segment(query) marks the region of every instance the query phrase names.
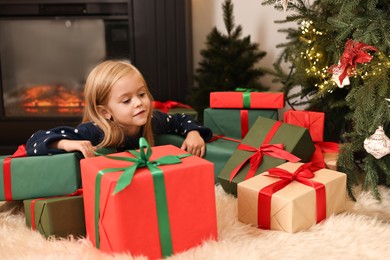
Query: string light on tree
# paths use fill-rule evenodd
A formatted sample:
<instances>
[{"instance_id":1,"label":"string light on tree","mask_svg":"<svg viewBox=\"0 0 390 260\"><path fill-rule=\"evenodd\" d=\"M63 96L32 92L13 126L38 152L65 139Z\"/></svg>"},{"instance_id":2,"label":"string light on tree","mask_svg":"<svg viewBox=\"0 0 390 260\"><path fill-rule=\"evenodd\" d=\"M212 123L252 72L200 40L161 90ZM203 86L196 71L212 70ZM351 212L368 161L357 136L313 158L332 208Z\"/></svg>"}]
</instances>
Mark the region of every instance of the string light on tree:
<instances>
[{"instance_id":1,"label":"string light on tree","mask_svg":"<svg viewBox=\"0 0 390 260\"><path fill-rule=\"evenodd\" d=\"M301 22L301 33L302 35L298 38L303 42L307 43L307 49L303 52L301 52L301 57L307 61L307 66L305 70L308 77L317 77L319 80L319 82L329 77L329 73L327 72L328 68L325 64L322 68L322 65L321 67L323 55L322 52L318 51L316 47L317 42L319 42L321 37L325 34L321 31L316 29L313 24L313 21L305 20ZM321 85L321 86L317 84L320 89L321 89L325 86Z\"/></svg>"}]
</instances>

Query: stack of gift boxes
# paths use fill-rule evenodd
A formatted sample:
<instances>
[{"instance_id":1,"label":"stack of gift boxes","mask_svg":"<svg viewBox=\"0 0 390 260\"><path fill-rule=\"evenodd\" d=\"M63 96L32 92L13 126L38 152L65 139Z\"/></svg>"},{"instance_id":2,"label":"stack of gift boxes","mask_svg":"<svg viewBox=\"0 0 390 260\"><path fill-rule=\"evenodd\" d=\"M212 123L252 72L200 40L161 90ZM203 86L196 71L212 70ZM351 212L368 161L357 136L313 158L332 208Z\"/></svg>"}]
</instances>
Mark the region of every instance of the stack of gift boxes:
<instances>
[{"instance_id":1,"label":"stack of gift boxes","mask_svg":"<svg viewBox=\"0 0 390 260\"><path fill-rule=\"evenodd\" d=\"M205 159L190 155L177 147L181 145L182 139L171 135L156 136L156 146L151 148L144 138L140 138L140 149L83 159L76 153L19 158L20 154L0 157L3 166L0 177L0 200L24 200L27 225L47 236L86 235L93 245L105 252L114 253L129 252L135 255L144 255L153 259L171 255L199 245L206 240L218 240L215 193L215 182L227 192L237 196L238 210L238 219L242 222L261 228L295 232L306 229L333 214L339 213L345 209L346 191L346 175L335 170L338 144L323 142L324 113L304 111L285 111L284 121L278 119L278 109L285 107L283 93L257 92L216 92L210 94L210 108L204 109L204 125L212 129L216 137L208 143ZM193 109L189 107L182 107L184 114Z\"/></svg>"},{"instance_id":2,"label":"stack of gift boxes","mask_svg":"<svg viewBox=\"0 0 390 260\"><path fill-rule=\"evenodd\" d=\"M50 156L25 157L24 147L20 146L17 152L11 156L0 156L0 162L3 168L0 168L0 201L23 201L26 217L26 224L33 229L38 231L47 237L52 236L61 237L65 237L69 235L80 236L85 236L84 210L82 192L80 189L81 183L80 167L79 162L82 157L80 153L67 153Z\"/></svg>"}]
</instances>

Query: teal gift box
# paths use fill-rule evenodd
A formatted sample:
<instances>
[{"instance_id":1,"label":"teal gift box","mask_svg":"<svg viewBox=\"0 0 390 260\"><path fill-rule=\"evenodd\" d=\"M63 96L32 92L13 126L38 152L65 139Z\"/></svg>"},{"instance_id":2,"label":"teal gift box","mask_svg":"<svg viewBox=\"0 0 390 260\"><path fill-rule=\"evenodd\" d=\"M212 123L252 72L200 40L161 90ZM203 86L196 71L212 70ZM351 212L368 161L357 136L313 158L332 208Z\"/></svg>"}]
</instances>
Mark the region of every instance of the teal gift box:
<instances>
[{"instance_id":1,"label":"teal gift box","mask_svg":"<svg viewBox=\"0 0 390 260\"><path fill-rule=\"evenodd\" d=\"M81 194L76 196L65 196L50 198L23 200L26 219L26 225L34 230L36 230L47 238L51 236L67 238L70 235L77 237L83 237L86 233L84 212L83 197Z\"/></svg>"},{"instance_id":2,"label":"teal gift box","mask_svg":"<svg viewBox=\"0 0 390 260\"><path fill-rule=\"evenodd\" d=\"M220 135L228 136L234 138L244 138L247 133L256 120L260 116L276 120L278 120L278 110L276 109L230 109L206 108L204 111L204 126L210 128L215 134Z\"/></svg>"},{"instance_id":3,"label":"teal gift box","mask_svg":"<svg viewBox=\"0 0 390 260\"><path fill-rule=\"evenodd\" d=\"M237 184L243 181L250 176L251 168L251 164L254 164L257 156L258 167L254 167L254 176L280 165L286 162L286 159L277 158L272 153L272 156L266 153L266 149L270 149L270 147L266 148L262 146L264 143L268 144L283 145L283 149L276 151L276 153L284 153L286 151L292 154L292 157L297 157L301 159L300 162L309 162L315 150L309 131L305 128L262 117L258 118L241 143L251 147L250 151L238 148L234 152L218 176L219 181L224 190L228 193L235 195L237 194ZM249 162L252 155L255 158Z\"/></svg>"},{"instance_id":4,"label":"teal gift box","mask_svg":"<svg viewBox=\"0 0 390 260\"><path fill-rule=\"evenodd\" d=\"M238 145L240 140L232 141L233 139L229 140L221 138L218 138L214 141L206 143L206 151L204 159L214 163L214 179L216 184L218 181L218 175L236 149ZM155 135L155 145L165 145L170 144L180 148L184 140L184 138L180 136L176 135L168 134L164 134L160 135Z\"/></svg>"},{"instance_id":5,"label":"teal gift box","mask_svg":"<svg viewBox=\"0 0 390 260\"><path fill-rule=\"evenodd\" d=\"M81 186L80 160L83 156L79 153L65 153L53 155L20 157L9 159L9 156L0 156L0 164L4 165L9 163L9 173L4 166L0 168L0 200L23 200L27 199L66 195L73 193Z\"/></svg>"}]
</instances>

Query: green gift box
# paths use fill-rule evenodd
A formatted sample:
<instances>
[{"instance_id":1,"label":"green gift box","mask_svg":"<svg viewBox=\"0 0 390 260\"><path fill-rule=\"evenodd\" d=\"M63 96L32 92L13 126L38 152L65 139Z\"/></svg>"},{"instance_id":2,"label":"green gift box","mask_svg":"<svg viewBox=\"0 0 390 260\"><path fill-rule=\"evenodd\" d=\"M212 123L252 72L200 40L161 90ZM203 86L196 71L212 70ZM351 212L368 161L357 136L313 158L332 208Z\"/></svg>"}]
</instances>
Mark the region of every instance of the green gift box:
<instances>
[{"instance_id":1,"label":"green gift box","mask_svg":"<svg viewBox=\"0 0 390 260\"><path fill-rule=\"evenodd\" d=\"M249 151L240 149L236 149L218 176L220 184L226 192L235 195L237 194L237 183L244 181L250 171L251 162L244 163L248 158L254 155L263 155L257 168L255 168L255 175L262 173L269 169L285 163L288 160L273 157L264 154L264 150L259 149L264 143L273 144L283 144L284 150L300 158L300 162L309 162L315 149L314 145L309 132L306 128L300 127L263 117L258 117L258 118L242 142L243 145L247 145L253 147L257 151ZM231 174L238 169L239 169L237 173L231 181ZM267 138L268 142L264 142ZM239 166L243 164L241 168Z\"/></svg>"},{"instance_id":2,"label":"green gift box","mask_svg":"<svg viewBox=\"0 0 390 260\"><path fill-rule=\"evenodd\" d=\"M278 110L276 109L230 109L206 108L204 111L204 126L210 128L215 134L228 136L234 138L244 138L245 135L257 119L260 116L276 120L278 120Z\"/></svg>"},{"instance_id":3,"label":"green gift box","mask_svg":"<svg viewBox=\"0 0 390 260\"><path fill-rule=\"evenodd\" d=\"M22 200L26 199L66 195L70 194L77 190L81 185L80 167L79 162L82 157L81 153L64 153L54 155L40 156L20 157L9 160L9 156L0 156L0 165L10 164L9 171L6 170L7 167L0 167L0 200Z\"/></svg>"},{"instance_id":4,"label":"green gift box","mask_svg":"<svg viewBox=\"0 0 390 260\"><path fill-rule=\"evenodd\" d=\"M85 225L84 208L82 195L78 195L76 196L68 196L52 198L38 199L32 199L23 201L26 218L26 225L34 230L37 230L47 238L50 236L61 237L67 237L70 235L77 237L85 236L86 232Z\"/></svg>"},{"instance_id":5,"label":"green gift box","mask_svg":"<svg viewBox=\"0 0 390 260\"><path fill-rule=\"evenodd\" d=\"M196 120L198 119L198 115L197 111L193 110L194 109L182 108L172 108L168 110L167 114L173 115L176 114L184 114L188 115L192 117ZM154 109L157 110L159 109Z\"/></svg>"},{"instance_id":6,"label":"green gift box","mask_svg":"<svg viewBox=\"0 0 390 260\"><path fill-rule=\"evenodd\" d=\"M214 163L214 178L216 184L218 181L218 175L229 159L238 146L239 142L234 141L220 138L219 138L214 141L206 143L206 151L204 159ZM184 138L180 136L176 135L167 134L155 135L155 145L164 145L171 144L180 148L184 140Z\"/></svg>"}]
</instances>

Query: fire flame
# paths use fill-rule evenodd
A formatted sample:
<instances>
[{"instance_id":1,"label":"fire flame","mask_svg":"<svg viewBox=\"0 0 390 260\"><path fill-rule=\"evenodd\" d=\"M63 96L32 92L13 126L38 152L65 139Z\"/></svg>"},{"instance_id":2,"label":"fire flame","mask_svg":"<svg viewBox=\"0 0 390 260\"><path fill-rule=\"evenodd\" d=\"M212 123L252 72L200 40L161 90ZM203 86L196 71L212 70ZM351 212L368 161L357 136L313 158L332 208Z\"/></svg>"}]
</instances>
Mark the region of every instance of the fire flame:
<instances>
[{"instance_id":1,"label":"fire flame","mask_svg":"<svg viewBox=\"0 0 390 260\"><path fill-rule=\"evenodd\" d=\"M38 86L34 86L26 89L23 94L22 101L26 112L31 113L52 113L54 112L62 114L81 114L84 106L84 101L82 97L82 93L78 93L75 91L65 87L61 85L40 85Z\"/></svg>"}]
</instances>

